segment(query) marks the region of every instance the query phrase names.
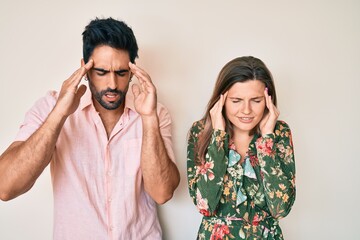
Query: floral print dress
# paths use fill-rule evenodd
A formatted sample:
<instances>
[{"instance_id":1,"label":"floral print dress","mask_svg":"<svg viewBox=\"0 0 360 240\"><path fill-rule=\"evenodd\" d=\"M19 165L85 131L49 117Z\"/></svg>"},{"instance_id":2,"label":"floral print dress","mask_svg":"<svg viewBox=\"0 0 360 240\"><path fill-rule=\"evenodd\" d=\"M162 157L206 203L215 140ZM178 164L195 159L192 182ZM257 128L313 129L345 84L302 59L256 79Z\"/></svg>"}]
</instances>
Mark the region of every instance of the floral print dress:
<instances>
[{"instance_id":1,"label":"floral print dress","mask_svg":"<svg viewBox=\"0 0 360 240\"><path fill-rule=\"evenodd\" d=\"M205 158L205 162L201 162L198 158L198 154L194 151L197 145L198 137L204 128L204 121L199 121L194 123L189 133L187 156L187 169L189 193L203 218L198 233L197 239L201 240L240 239L284 239L277 219L287 216L295 200L295 165L291 132L287 124L282 121L277 121L274 133L263 136L255 134L249 145L248 151L242 162L241 157L236 151L234 145L226 132L221 130L213 130Z\"/></svg>"}]
</instances>

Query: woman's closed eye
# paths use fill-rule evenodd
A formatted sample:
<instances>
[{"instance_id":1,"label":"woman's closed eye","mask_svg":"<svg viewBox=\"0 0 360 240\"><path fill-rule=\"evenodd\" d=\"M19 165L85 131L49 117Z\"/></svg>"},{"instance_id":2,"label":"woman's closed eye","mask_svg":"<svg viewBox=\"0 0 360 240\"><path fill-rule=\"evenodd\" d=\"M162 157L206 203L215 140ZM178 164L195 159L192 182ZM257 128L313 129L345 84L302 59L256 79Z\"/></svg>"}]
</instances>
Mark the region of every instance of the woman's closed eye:
<instances>
[{"instance_id":1,"label":"woman's closed eye","mask_svg":"<svg viewBox=\"0 0 360 240\"><path fill-rule=\"evenodd\" d=\"M243 100L239 98L229 98L232 103L238 103Z\"/></svg>"},{"instance_id":2,"label":"woman's closed eye","mask_svg":"<svg viewBox=\"0 0 360 240\"><path fill-rule=\"evenodd\" d=\"M261 103L264 99L264 97L259 97L251 99L253 102L257 103Z\"/></svg>"}]
</instances>

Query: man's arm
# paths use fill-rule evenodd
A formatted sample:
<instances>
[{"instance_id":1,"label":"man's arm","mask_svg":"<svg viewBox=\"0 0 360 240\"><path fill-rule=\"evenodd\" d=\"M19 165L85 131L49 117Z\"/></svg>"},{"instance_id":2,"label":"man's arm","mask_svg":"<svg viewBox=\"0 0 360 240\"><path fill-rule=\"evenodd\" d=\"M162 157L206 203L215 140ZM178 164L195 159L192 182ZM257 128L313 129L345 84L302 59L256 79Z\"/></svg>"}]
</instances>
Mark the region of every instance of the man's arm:
<instances>
[{"instance_id":1,"label":"man's arm","mask_svg":"<svg viewBox=\"0 0 360 240\"><path fill-rule=\"evenodd\" d=\"M32 187L36 180L43 171L50 161L55 148L56 141L65 120L64 118L59 118L52 112L44 123L28 140L21 142L14 142L9 147L0 157L0 199L5 201L10 200L26 192Z\"/></svg>"},{"instance_id":2,"label":"man's arm","mask_svg":"<svg viewBox=\"0 0 360 240\"><path fill-rule=\"evenodd\" d=\"M143 175L145 191L159 204L162 204L172 198L173 193L179 184L180 178L179 172L174 162L170 159L160 132L159 122L159 118L156 111L157 106L156 93L156 89L147 73L143 70L131 63L129 65L133 74L138 78L140 85L133 85L133 91L135 98L135 105L137 112L142 116L143 129L143 133L141 157L141 168Z\"/></svg>"},{"instance_id":3,"label":"man's arm","mask_svg":"<svg viewBox=\"0 0 360 240\"><path fill-rule=\"evenodd\" d=\"M162 204L171 199L176 188L177 188L180 179L179 172L175 164L170 158L167 152L159 127L159 120L156 114L156 116L149 118L142 118L143 126L143 134L141 158L141 167L144 181L145 189L158 204Z\"/></svg>"},{"instance_id":4,"label":"man's arm","mask_svg":"<svg viewBox=\"0 0 360 240\"><path fill-rule=\"evenodd\" d=\"M0 157L0 199L5 201L10 200L28 191L34 184L37 179L51 160L59 134L67 117L75 111L79 104L80 100L87 88L83 85L78 87L82 77L92 67L93 61L89 61L88 63L79 69L68 79L64 82L57 101L54 108L50 113L44 122L26 141L21 141L13 142L8 148Z\"/></svg>"}]
</instances>

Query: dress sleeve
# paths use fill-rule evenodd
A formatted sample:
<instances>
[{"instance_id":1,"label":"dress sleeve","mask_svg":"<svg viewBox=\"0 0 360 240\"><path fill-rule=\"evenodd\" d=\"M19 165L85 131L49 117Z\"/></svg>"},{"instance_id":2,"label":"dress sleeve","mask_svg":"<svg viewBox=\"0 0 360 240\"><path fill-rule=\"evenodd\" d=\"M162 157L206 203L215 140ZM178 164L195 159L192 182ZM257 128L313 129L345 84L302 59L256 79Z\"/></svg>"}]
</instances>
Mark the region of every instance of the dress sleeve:
<instances>
[{"instance_id":1,"label":"dress sleeve","mask_svg":"<svg viewBox=\"0 0 360 240\"><path fill-rule=\"evenodd\" d=\"M202 123L197 122L193 126L189 133L187 152L187 169L189 192L200 213L206 216L210 216L214 214L221 197L223 189L223 179L226 172L228 160L227 154L228 136L225 131L219 130L214 130L211 136L211 140L206 152L205 162L200 160L197 152L196 151L196 146L201 127L199 125Z\"/></svg>"},{"instance_id":2,"label":"dress sleeve","mask_svg":"<svg viewBox=\"0 0 360 240\"><path fill-rule=\"evenodd\" d=\"M260 163L261 173L267 204L271 214L275 218L284 218L290 211L295 199L296 188L295 187L295 164L293 146L291 132L289 126L284 122L278 121L273 134L268 134L259 138L256 142L257 154Z\"/></svg>"}]
</instances>

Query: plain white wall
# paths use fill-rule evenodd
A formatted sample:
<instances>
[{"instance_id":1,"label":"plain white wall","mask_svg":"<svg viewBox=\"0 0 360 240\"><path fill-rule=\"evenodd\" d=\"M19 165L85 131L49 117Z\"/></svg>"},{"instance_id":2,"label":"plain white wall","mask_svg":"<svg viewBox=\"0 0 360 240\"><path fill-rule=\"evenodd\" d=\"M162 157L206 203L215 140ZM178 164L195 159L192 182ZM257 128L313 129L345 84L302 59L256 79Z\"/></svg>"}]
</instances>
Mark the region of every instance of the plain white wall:
<instances>
[{"instance_id":1,"label":"plain white wall","mask_svg":"<svg viewBox=\"0 0 360 240\"><path fill-rule=\"evenodd\" d=\"M293 131L297 172L297 198L291 214L280 222L286 238L292 240L315 239L359 239L358 222L359 215L358 204L360 193L358 174L359 170L360 122L360 2L356 0L254 1L212 1L208 0L190 1L121 1L117 0L89 1L47 1L36 0L28 1L0 0L0 152L4 151L13 140L26 112L38 98L42 96L50 89L59 89L63 81L79 66L82 55L81 33L88 22L96 16L122 19L133 28L140 48L140 58L137 63L149 72L158 89L160 101L168 107L173 119L173 137L176 156L182 179L173 199L159 209L166 240L182 240L195 239L201 217L189 197L186 182L186 136L191 123L200 118L210 97L217 74L225 63L237 56L252 55L261 58L268 66L274 75L277 88L281 118L289 123ZM48 167L29 192L9 202L0 202L0 240L32 239L43 240L52 239L52 195L50 174Z\"/></svg>"}]
</instances>

